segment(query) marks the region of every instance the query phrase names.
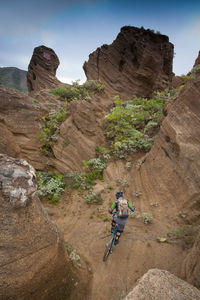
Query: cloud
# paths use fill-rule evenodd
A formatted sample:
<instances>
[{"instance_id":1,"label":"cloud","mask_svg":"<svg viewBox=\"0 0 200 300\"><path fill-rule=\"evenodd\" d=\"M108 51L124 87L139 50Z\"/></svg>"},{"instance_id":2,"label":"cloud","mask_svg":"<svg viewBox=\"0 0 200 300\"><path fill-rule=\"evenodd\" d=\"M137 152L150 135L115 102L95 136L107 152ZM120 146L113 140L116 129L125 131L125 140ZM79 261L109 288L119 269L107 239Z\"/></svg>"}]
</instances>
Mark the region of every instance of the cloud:
<instances>
[{"instance_id":1,"label":"cloud","mask_svg":"<svg viewBox=\"0 0 200 300\"><path fill-rule=\"evenodd\" d=\"M56 16L60 14L64 11L68 11L72 8L80 5L85 6L92 5L93 1L91 0L56 0L58 1L50 0L36 0L32 1L28 0L19 0L15 1L11 0L6 0L1 2L0 17L0 34L5 35L22 36L29 33L29 34L38 30L41 26L45 26L49 22Z\"/></svg>"}]
</instances>

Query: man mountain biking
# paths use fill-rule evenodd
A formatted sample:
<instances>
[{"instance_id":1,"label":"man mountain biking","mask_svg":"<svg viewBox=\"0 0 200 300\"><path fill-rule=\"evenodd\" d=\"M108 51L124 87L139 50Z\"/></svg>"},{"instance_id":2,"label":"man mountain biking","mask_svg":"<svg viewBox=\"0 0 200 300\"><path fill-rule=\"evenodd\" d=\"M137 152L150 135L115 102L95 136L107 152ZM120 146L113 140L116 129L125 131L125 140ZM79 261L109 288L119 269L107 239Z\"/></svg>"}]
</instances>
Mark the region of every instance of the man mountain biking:
<instances>
[{"instance_id":1,"label":"man mountain biking","mask_svg":"<svg viewBox=\"0 0 200 300\"><path fill-rule=\"evenodd\" d=\"M116 246L119 242L119 240L120 236L124 229L126 222L128 218L129 214L130 211L134 212L135 211L135 207L130 204L129 201L123 198L123 192L119 190L120 191L117 191L115 195L117 200L114 202L109 210L109 214L113 214L113 219L111 225L112 225L111 230L111 232L115 232L114 231L116 224L118 224L117 236L116 237L115 244Z\"/></svg>"}]
</instances>

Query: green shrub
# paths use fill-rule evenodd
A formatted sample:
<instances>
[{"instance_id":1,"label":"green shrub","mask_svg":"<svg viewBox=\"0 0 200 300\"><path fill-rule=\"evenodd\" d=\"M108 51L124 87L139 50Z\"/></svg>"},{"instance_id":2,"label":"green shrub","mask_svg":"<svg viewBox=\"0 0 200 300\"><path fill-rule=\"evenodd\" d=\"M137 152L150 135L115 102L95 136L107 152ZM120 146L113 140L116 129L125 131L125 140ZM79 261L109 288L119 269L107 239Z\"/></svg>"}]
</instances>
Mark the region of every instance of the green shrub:
<instances>
[{"instance_id":1,"label":"green shrub","mask_svg":"<svg viewBox=\"0 0 200 300\"><path fill-rule=\"evenodd\" d=\"M67 147L70 143L70 140L69 139L65 139L63 143L63 147Z\"/></svg>"},{"instance_id":2,"label":"green shrub","mask_svg":"<svg viewBox=\"0 0 200 300\"><path fill-rule=\"evenodd\" d=\"M102 204L103 201L100 195L98 195L93 191L91 191L86 195L84 197L85 202L89 205L94 204L98 204L98 205Z\"/></svg>"},{"instance_id":3,"label":"green shrub","mask_svg":"<svg viewBox=\"0 0 200 300\"><path fill-rule=\"evenodd\" d=\"M200 64L199 64L194 67L193 68L191 72L192 74L199 75L200 73Z\"/></svg>"},{"instance_id":4,"label":"green shrub","mask_svg":"<svg viewBox=\"0 0 200 300\"><path fill-rule=\"evenodd\" d=\"M152 218L153 220L152 214L148 212L144 212L142 215L143 220L144 224L148 224L152 223Z\"/></svg>"},{"instance_id":5,"label":"green shrub","mask_svg":"<svg viewBox=\"0 0 200 300\"><path fill-rule=\"evenodd\" d=\"M96 184L94 181L85 174L69 172L69 173L65 175L65 178L66 184L69 188L76 189L85 190L89 190L93 187L92 186Z\"/></svg>"},{"instance_id":6,"label":"green shrub","mask_svg":"<svg viewBox=\"0 0 200 300\"><path fill-rule=\"evenodd\" d=\"M200 227L193 224L192 225L188 225L182 224L177 230L173 230L173 231L167 233L167 234L171 241L173 240L177 240L182 242L184 247L190 247L192 246L194 242L196 237L198 234L200 230Z\"/></svg>"},{"instance_id":7,"label":"green shrub","mask_svg":"<svg viewBox=\"0 0 200 300\"><path fill-rule=\"evenodd\" d=\"M38 191L38 195L41 197L43 197L47 196L49 202L52 203L58 202L60 198L61 194L64 190L65 183L63 179L63 175L59 174L54 174L46 172L39 171L35 173L37 174Z\"/></svg>"},{"instance_id":8,"label":"green shrub","mask_svg":"<svg viewBox=\"0 0 200 300\"><path fill-rule=\"evenodd\" d=\"M131 152L140 151L149 151L152 145L153 141L153 136L157 131L159 127L159 122L162 115L162 111L164 103L168 100L170 92L166 91L163 93L157 94L156 99L135 98L132 100L125 102L118 98L115 98L115 107L113 107L110 113L105 117L104 124L105 130L105 134L110 141L110 148L113 155L119 158L123 158L128 156Z\"/></svg>"},{"instance_id":9,"label":"green shrub","mask_svg":"<svg viewBox=\"0 0 200 300\"><path fill-rule=\"evenodd\" d=\"M39 137L40 140L43 144L41 148L41 150L45 155L49 156L53 156L52 146L54 142L56 142L58 138L60 131L60 126L62 122L66 119L67 115L67 105L63 105L65 106L59 106L56 110L52 110L46 115L42 117L43 124L41 127L41 131Z\"/></svg>"},{"instance_id":10,"label":"green shrub","mask_svg":"<svg viewBox=\"0 0 200 300\"><path fill-rule=\"evenodd\" d=\"M99 82L101 81L89 80L88 82L87 80L84 84L80 85L79 86L79 81L77 81L73 82L71 86L67 86L64 88L59 88L49 92L50 93L55 95L59 97L60 100L69 101L74 101L86 99L84 100L90 100L91 95L97 93L98 93L104 90L104 86Z\"/></svg>"}]
</instances>

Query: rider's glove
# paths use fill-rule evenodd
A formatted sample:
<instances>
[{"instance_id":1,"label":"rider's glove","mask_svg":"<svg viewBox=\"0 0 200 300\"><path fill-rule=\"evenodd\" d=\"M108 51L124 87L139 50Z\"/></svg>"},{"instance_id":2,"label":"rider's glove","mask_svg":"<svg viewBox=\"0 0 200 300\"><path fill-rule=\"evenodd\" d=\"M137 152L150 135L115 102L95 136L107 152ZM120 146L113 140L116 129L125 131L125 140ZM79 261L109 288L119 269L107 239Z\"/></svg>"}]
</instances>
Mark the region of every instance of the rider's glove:
<instances>
[{"instance_id":1,"label":"rider's glove","mask_svg":"<svg viewBox=\"0 0 200 300\"><path fill-rule=\"evenodd\" d=\"M131 210L133 213L135 211L135 207L132 207Z\"/></svg>"},{"instance_id":2,"label":"rider's glove","mask_svg":"<svg viewBox=\"0 0 200 300\"><path fill-rule=\"evenodd\" d=\"M111 207L108 212L111 214L113 213L113 209Z\"/></svg>"}]
</instances>

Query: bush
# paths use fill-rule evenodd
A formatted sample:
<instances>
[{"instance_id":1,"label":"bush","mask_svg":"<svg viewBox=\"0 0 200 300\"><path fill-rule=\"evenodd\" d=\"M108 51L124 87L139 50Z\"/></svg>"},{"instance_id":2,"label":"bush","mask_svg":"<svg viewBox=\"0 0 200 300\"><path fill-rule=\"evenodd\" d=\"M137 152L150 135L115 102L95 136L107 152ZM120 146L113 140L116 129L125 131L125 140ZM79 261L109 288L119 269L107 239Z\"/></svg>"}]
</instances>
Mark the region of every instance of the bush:
<instances>
[{"instance_id":1,"label":"bush","mask_svg":"<svg viewBox=\"0 0 200 300\"><path fill-rule=\"evenodd\" d=\"M103 201L100 195L97 195L95 192L91 191L86 195L84 197L85 202L89 205L94 204L98 204L98 205L102 204Z\"/></svg>"},{"instance_id":2,"label":"bush","mask_svg":"<svg viewBox=\"0 0 200 300\"><path fill-rule=\"evenodd\" d=\"M55 95L59 97L59 99L65 101L69 101L86 100L90 100L91 95L97 93L98 93L104 90L104 86L99 82L101 81L90 80L81 85L80 86L78 81L73 82L72 85L73 86L68 86L64 88L54 89L55 90L48 92Z\"/></svg>"},{"instance_id":3,"label":"bush","mask_svg":"<svg viewBox=\"0 0 200 300\"><path fill-rule=\"evenodd\" d=\"M164 94L158 94L156 99L135 98L132 100L124 102L118 98L115 101L115 106L108 115L105 116L104 124L105 130L105 134L110 141L111 141L110 146L112 152L116 157L121 158L127 157L131 152L140 151L149 151L152 145L153 141L153 137L159 128L159 122L162 115L162 111L164 103L168 100L170 94L167 90Z\"/></svg>"},{"instance_id":4,"label":"bush","mask_svg":"<svg viewBox=\"0 0 200 300\"><path fill-rule=\"evenodd\" d=\"M182 242L183 247L190 247L192 246L194 242L196 237L198 234L200 230L200 228L199 226L191 225L186 225L182 224L178 229L167 233L168 236L171 241L173 240L177 240Z\"/></svg>"},{"instance_id":5,"label":"bush","mask_svg":"<svg viewBox=\"0 0 200 300\"><path fill-rule=\"evenodd\" d=\"M54 142L56 142L58 138L60 131L60 126L62 122L66 119L67 115L67 106L65 105L63 106L59 106L56 110L52 110L46 115L42 117L43 124L41 127L41 131L39 137L40 141L43 142L43 147L42 145L41 150L45 155L49 156L53 156L52 146Z\"/></svg>"},{"instance_id":6,"label":"bush","mask_svg":"<svg viewBox=\"0 0 200 300\"><path fill-rule=\"evenodd\" d=\"M144 212L142 215L143 220L144 224L148 224L152 223L152 218L153 220L152 214L147 212Z\"/></svg>"},{"instance_id":7,"label":"bush","mask_svg":"<svg viewBox=\"0 0 200 300\"><path fill-rule=\"evenodd\" d=\"M59 174L55 174L39 171L35 173L37 174L38 191L38 195L41 197L43 197L47 196L49 202L52 203L58 202L60 198L61 194L64 190L65 183L63 179L63 175Z\"/></svg>"}]
</instances>

